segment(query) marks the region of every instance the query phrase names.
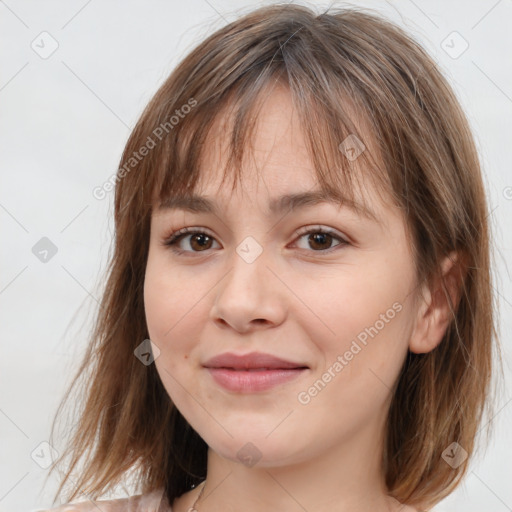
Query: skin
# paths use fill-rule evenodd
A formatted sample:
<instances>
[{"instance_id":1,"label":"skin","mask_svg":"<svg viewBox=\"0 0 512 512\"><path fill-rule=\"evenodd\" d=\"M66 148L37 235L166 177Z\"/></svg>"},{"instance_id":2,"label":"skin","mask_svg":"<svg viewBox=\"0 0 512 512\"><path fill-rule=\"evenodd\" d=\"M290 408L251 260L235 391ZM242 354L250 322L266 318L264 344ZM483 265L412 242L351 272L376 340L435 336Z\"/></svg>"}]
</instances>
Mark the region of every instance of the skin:
<instances>
[{"instance_id":1,"label":"skin","mask_svg":"<svg viewBox=\"0 0 512 512\"><path fill-rule=\"evenodd\" d=\"M440 343L448 322L448 306L439 294L422 289L425 300L419 300L412 253L407 241L405 221L398 210L383 202L369 184L365 189L379 224L333 202L315 205L275 217L266 215L269 199L289 193L315 189L316 177L288 91L277 87L263 103L253 144L254 154L244 171L243 186L232 193L229 187L219 187L221 174L211 174L196 191L217 202L220 214L154 209L144 289L146 316L150 337L161 351L154 364L172 401L209 446L206 488L196 507L199 512L243 510L249 512L273 510L323 512L415 511L387 495L380 464L386 416L393 387L408 350L426 353ZM265 392L247 394L230 392L217 385L201 364L211 357L229 351L244 353L255 350L309 365L309 369L298 378ZM332 366L366 327L373 326L397 302L402 308L381 328L333 378ZM225 131L217 124L204 154L204 169L221 169ZM162 243L172 232L190 226L213 237L204 250L191 233L184 236L178 246L187 253L178 255ZM249 264L235 250L248 235L254 238L264 251ZM309 235L297 235L299 228L332 228L340 238L315 244ZM331 368L331 380L307 404L299 403L298 394L307 390ZM172 512L183 512L193 505L201 486L175 499ZM259 462L251 468L240 461L236 453L250 441ZM442 267L448 273L449 261Z\"/></svg>"}]
</instances>

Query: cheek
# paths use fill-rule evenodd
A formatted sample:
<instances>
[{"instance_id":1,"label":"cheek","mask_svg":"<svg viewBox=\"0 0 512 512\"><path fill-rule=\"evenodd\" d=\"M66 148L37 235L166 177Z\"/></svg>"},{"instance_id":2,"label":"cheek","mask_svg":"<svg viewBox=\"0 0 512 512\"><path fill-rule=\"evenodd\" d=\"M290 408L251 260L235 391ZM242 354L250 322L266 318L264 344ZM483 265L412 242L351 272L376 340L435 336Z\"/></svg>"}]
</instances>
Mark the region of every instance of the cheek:
<instances>
[{"instance_id":1,"label":"cheek","mask_svg":"<svg viewBox=\"0 0 512 512\"><path fill-rule=\"evenodd\" d=\"M399 316L397 312L402 304L405 293L405 277L401 278L390 273L390 269L364 267L343 269L335 268L332 272L321 277L315 276L314 280L304 281L297 294L305 298L304 302L308 308L310 312L307 318L311 319L310 323L327 334L331 334L330 338L335 345L340 340L355 336L360 332L378 322L378 326L382 327L381 315L384 315L384 320L392 319L392 322L386 322L386 327L392 323L397 323L395 317Z\"/></svg>"},{"instance_id":2,"label":"cheek","mask_svg":"<svg viewBox=\"0 0 512 512\"><path fill-rule=\"evenodd\" d=\"M407 320L409 313L407 307L397 301L393 301L394 295L390 294L389 300L383 300L369 294L356 300L351 299L350 294L342 294L343 302L336 302L335 297L341 297L339 292L324 296L325 304L329 306L321 311L321 319L330 326L328 331L318 320L310 324L309 338L316 344L321 361L310 380L305 385L299 398L301 404L307 403L306 410L319 420L326 437L338 435L344 429L358 428L362 425L369 424L379 416L385 416L391 393L407 353ZM337 411L336 420L332 415L333 411Z\"/></svg>"},{"instance_id":3,"label":"cheek","mask_svg":"<svg viewBox=\"0 0 512 512\"><path fill-rule=\"evenodd\" d=\"M183 383L189 383L193 378L191 365L189 363L194 345L199 336L194 329L199 324L197 316L199 312L199 304L193 307L199 299L193 291L194 288L185 288L179 279L179 272L170 271L168 263L149 254L144 284L144 304L147 325L150 339L156 344L160 351L159 357L155 359L154 363L163 385L167 393L175 405L182 411L190 411L194 407Z\"/></svg>"},{"instance_id":4,"label":"cheek","mask_svg":"<svg viewBox=\"0 0 512 512\"><path fill-rule=\"evenodd\" d=\"M198 316L200 309L200 290L194 287L194 283L187 279L187 285L180 279L180 271L172 271L162 258L153 257L149 255L144 284L144 305L147 325L150 337L157 345L162 352L168 351L171 346L173 355L187 351L189 345L194 339L194 326L198 324Z\"/></svg>"},{"instance_id":5,"label":"cheek","mask_svg":"<svg viewBox=\"0 0 512 512\"><path fill-rule=\"evenodd\" d=\"M337 380L366 392L374 385L382 388L378 378L391 387L400 369L407 350L410 307L404 300L409 285L406 271L399 272L397 263L394 268L387 264L377 262L371 265L362 266L359 270L355 267L348 268L345 272L335 269L331 275L325 275L304 287L300 293L309 298L307 305L314 314L308 313L304 329L309 331L309 337L317 346L322 358L324 368L320 367L318 371L329 371L337 375ZM375 389L379 396L381 390ZM337 356L342 358L341 364ZM340 363L343 367L340 371Z\"/></svg>"}]
</instances>

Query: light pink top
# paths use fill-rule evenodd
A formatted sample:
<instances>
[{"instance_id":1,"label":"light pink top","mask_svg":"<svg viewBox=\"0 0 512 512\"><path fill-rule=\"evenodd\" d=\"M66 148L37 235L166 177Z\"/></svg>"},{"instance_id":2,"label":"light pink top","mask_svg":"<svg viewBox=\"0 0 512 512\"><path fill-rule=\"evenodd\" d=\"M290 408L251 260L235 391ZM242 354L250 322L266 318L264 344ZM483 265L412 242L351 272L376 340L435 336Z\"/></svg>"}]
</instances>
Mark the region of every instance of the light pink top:
<instances>
[{"instance_id":1,"label":"light pink top","mask_svg":"<svg viewBox=\"0 0 512 512\"><path fill-rule=\"evenodd\" d=\"M105 500L90 501L92 500L68 503L55 508L38 511L41 512L98 512L99 509L102 512L172 512L171 508L168 503L163 489L159 489L149 493L141 495L136 495L125 498Z\"/></svg>"},{"instance_id":2,"label":"light pink top","mask_svg":"<svg viewBox=\"0 0 512 512\"><path fill-rule=\"evenodd\" d=\"M173 512L165 495L164 489L159 489L143 495L136 495L124 498L110 500L84 501L69 503L56 508L33 511L36 512ZM400 512L417 512L417 509L404 505Z\"/></svg>"}]
</instances>

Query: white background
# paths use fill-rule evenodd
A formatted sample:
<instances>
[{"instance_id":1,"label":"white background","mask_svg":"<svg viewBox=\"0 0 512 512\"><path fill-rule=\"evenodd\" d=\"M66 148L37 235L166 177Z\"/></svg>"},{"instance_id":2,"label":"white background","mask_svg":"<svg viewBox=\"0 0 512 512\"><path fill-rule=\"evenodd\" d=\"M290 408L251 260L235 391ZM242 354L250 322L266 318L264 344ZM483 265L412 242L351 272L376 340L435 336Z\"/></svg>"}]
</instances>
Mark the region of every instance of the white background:
<instances>
[{"instance_id":1,"label":"white background","mask_svg":"<svg viewBox=\"0 0 512 512\"><path fill-rule=\"evenodd\" d=\"M30 456L34 449L47 439L56 408L83 352L101 289L113 231L112 206L113 192L101 201L94 198L91 191L115 173L127 137L147 102L180 59L202 38L260 3L222 0L152 1L28 1L0 0L0 121L2 186L0 190L0 219L3 236L0 281L1 348L0 367L0 511L22 512L50 506L56 486L54 478L42 489L45 472ZM476 458L463 485L435 509L451 512L502 512L512 510L512 461L511 325L512 289L506 262L512 243L506 224L512 213L512 109L512 0L461 1L406 1L398 2L371 1L348 4L373 8L400 24L422 42L450 80L472 124L484 167L495 239L501 333L505 356L506 384L497 398L494 435L487 451ZM447 54L442 42L455 30L470 44L457 59ZM50 238L58 252L44 264L31 251L42 237ZM53 39L59 47L53 54L43 59L30 45L49 52ZM461 48L461 40L455 39L455 49Z\"/></svg>"}]
</instances>

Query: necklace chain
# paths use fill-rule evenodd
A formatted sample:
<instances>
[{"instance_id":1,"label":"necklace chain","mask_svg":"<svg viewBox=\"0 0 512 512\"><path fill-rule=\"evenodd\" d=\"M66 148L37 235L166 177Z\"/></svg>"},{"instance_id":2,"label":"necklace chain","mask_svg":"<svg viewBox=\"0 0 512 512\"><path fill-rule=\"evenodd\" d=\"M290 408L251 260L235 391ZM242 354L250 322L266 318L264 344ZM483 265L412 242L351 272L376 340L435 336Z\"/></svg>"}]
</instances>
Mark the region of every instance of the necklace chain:
<instances>
[{"instance_id":1,"label":"necklace chain","mask_svg":"<svg viewBox=\"0 0 512 512\"><path fill-rule=\"evenodd\" d=\"M191 508L189 508L188 512L198 512L196 508L196 505L203 493L205 488L206 480L203 483L203 487L202 487L200 492L194 503Z\"/></svg>"},{"instance_id":2,"label":"necklace chain","mask_svg":"<svg viewBox=\"0 0 512 512\"><path fill-rule=\"evenodd\" d=\"M187 512L200 512L196 509L196 505L201 497L204 491L206 482L206 478L204 482L203 481L203 486L198 496L192 506L192 507L189 508ZM389 502L388 505L389 506L390 506Z\"/></svg>"}]
</instances>

